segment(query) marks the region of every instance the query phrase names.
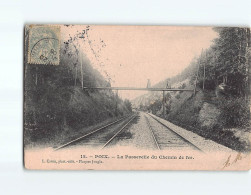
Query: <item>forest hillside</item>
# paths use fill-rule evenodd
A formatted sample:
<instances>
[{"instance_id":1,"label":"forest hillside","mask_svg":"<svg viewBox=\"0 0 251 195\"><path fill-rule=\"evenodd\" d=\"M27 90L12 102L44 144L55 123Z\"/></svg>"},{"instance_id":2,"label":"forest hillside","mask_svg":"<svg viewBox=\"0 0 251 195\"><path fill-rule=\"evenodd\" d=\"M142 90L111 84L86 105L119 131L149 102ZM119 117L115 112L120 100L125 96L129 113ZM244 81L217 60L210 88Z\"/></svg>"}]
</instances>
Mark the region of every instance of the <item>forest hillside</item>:
<instances>
[{"instance_id":1,"label":"forest hillside","mask_svg":"<svg viewBox=\"0 0 251 195\"><path fill-rule=\"evenodd\" d=\"M166 87L173 88L192 89L196 86L197 91L195 95L193 92L167 92L164 99L165 103L165 115L166 119L176 124L194 132L202 136L213 140L233 149L242 151L250 149L249 135L250 129L250 71L251 61L250 38L250 28L233 28L228 27L220 28L218 27L213 29L220 35L213 42L210 48L201 52L200 56L194 59L186 69L178 75L172 78L168 78L153 87ZM148 94L138 97L132 101L134 107L146 111L151 112L159 116L163 117L163 98L161 92L149 92Z\"/></svg>"},{"instance_id":2,"label":"forest hillside","mask_svg":"<svg viewBox=\"0 0 251 195\"><path fill-rule=\"evenodd\" d=\"M79 37L86 39L86 34L84 29L83 32L77 34L69 37L70 38L62 41L60 55L60 65L54 65L28 64L26 58L24 65L24 131L25 137L24 144L30 143L31 145L60 142L61 137L65 137L69 136L73 133L80 132L84 128L111 119L125 115L132 112L130 101L120 99L114 92L106 90L91 90L83 89L83 87L110 86L109 81L94 68L84 52L79 49ZM26 44L28 40L28 31L25 37Z\"/></svg>"}]
</instances>

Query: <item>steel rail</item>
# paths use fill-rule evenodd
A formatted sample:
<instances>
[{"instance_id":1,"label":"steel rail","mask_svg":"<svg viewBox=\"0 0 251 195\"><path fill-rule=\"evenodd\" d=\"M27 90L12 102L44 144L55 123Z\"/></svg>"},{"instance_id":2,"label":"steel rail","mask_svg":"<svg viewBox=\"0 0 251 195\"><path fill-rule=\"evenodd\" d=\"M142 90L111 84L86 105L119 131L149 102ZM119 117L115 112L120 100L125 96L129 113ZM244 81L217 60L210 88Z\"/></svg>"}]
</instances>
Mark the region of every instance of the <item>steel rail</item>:
<instances>
[{"instance_id":1,"label":"steel rail","mask_svg":"<svg viewBox=\"0 0 251 195\"><path fill-rule=\"evenodd\" d=\"M188 143L194 147L198 150L204 153L205 152L198 147L182 136L178 133L173 130L169 127L154 117L152 116L148 113L147 112L148 115L159 123L163 126L167 128L167 129L171 131L178 136L183 140Z\"/></svg>"},{"instance_id":2,"label":"steel rail","mask_svg":"<svg viewBox=\"0 0 251 195\"><path fill-rule=\"evenodd\" d=\"M115 133L117 134L114 135L103 145L101 149L105 148L120 132L134 119L136 119L134 118L138 115L136 114L121 128L118 132Z\"/></svg>"},{"instance_id":3,"label":"steel rail","mask_svg":"<svg viewBox=\"0 0 251 195\"><path fill-rule=\"evenodd\" d=\"M145 116L146 121L151 132L153 138L158 149L159 150L161 150L156 138L156 136L154 134L153 130L147 117Z\"/></svg>"},{"instance_id":4,"label":"steel rail","mask_svg":"<svg viewBox=\"0 0 251 195\"><path fill-rule=\"evenodd\" d=\"M56 151L65 147L71 144L79 141L84 138L97 132L114 124L119 122L124 119L128 117L128 118L131 116L127 116L120 118L120 119L106 125L94 130L95 131L92 131L84 135L69 142L67 142L67 143L60 146L55 149L54 151Z\"/></svg>"}]
</instances>

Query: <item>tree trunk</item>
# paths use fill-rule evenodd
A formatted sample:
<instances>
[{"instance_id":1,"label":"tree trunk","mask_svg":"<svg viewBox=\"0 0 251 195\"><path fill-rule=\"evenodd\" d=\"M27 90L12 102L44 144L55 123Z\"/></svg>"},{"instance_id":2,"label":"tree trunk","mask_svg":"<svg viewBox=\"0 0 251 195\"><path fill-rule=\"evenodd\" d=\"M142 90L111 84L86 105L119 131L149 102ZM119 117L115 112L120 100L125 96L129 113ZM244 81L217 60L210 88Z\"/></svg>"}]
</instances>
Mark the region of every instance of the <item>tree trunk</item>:
<instances>
[{"instance_id":1,"label":"tree trunk","mask_svg":"<svg viewBox=\"0 0 251 195\"><path fill-rule=\"evenodd\" d=\"M205 62L204 64L204 68L203 73L204 71L203 76L203 90L204 92L205 79Z\"/></svg>"},{"instance_id":2,"label":"tree trunk","mask_svg":"<svg viewBox=\"0 0 251 195\"><path fill-rule=\"evenodd\" d=\"M75 66L75 77L74 86L76 86L77 78L77 66Z\"/></svg>"},{"instance_id":3,"label":"tree trunk","mask_svg":"<svg viewBox=\"0 0 251 195\"><path fill-rule=\"evenodd\" d=\"M63 127L64 129L67 125L66 121L66 117L64 113L63 118Z\"/></svg>"},{"instance_id":4,"label":"tree trunk","mask_svg":"<svg viewBox=\"0 0 251 195\"><path fill-rule=\"evenodd\" d=\"M35 74L35 84L37 87L38 81L38 67L36 65Z\"/></svg>"},{"instance_id":5,"label":"tree trunk","mask_svg":"<svg viewBox=\"0 0 251 195\"><path fill-rule=\"evenodd\" d=\"M251 67L250 65L251 61L250 57L251 59L251 50L250 45L251 41L250 36L250 28L246 28L246 57L245 55L246 59L246 67L245 88L245 99L248 103L249 101L250 96L251 88L250 90L251 85L250 84L250 79Z\"/></svg>"}]
</instances>

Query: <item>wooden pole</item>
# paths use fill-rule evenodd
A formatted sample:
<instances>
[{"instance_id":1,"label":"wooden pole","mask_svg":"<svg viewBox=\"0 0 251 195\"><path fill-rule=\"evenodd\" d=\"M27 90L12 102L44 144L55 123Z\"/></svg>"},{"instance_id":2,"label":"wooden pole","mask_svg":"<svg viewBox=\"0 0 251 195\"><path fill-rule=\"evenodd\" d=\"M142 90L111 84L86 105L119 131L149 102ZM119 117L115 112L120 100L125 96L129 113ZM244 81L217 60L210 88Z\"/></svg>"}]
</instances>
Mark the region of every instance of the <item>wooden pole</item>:
<instances>
[{"instance_id":1,"label":"wooden pole","mask_svg":"<svg viewBox=\"0 0 251 195\"><path fill-rule=\"evenodd\" d=\"M196 93L197 83L199 70L200 64L200 62L199 62L196 76L195 84L194 91L194 96Z\"/></svg>"},{"instance_id":2,"label":"wooden pole","mask_svg":"<svg viewBox=\"0 0 251 195\"><path fill-rule=\"evenodd\" d=\"M83 90L83 71L82 58L81 52L79 50L80 54L80 58L81 68L81 86Z\"/></svg>"},{"instance_id":3,"label":"wooden pole","mask_svg":"<svg viewBox=\"0 0 251 195\"><path fill-rule=\"evenodd\" d=\"M202 57L203 48L201 54L199 58L199 62L197 72L195 83L194 92L194 96L196 93L197 83L199 71L201 60L201 55Z\"/></svg>"},{"instance_id":4,"label":"wooden pole","mask_svg":"<svg viewBox=\"0 0 251 195\"><path fill-rule=\"evenodd\" d=\"M205 78L205 65L204 63L204 68L203 81L203 90L204 92L204 88Z\"/></svg>"}]
</instances>

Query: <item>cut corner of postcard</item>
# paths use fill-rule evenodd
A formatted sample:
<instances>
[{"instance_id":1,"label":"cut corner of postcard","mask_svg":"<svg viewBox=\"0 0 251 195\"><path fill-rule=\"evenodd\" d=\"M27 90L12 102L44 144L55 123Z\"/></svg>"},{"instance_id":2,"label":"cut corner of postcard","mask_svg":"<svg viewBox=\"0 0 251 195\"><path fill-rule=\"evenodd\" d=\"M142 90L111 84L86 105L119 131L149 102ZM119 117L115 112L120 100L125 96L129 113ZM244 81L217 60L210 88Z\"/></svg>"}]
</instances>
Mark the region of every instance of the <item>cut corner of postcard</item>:
<instances>
[{"instance_id":1,"label":"cut corner of postcard","mask_svg":"<svg viewBox=\"0 0 251 195\"><path fill-rule=\"evenodd\" d=\"M250 28L240 27L216 27L162 26L51 25L34 25L25 25L24 54L24 131L23 135L24 147L24 168L31 170L212 170L224 171L231 170L245 171L251 168L250 86L251 58L251 49Z\"/></svg>"}]
</instances>

